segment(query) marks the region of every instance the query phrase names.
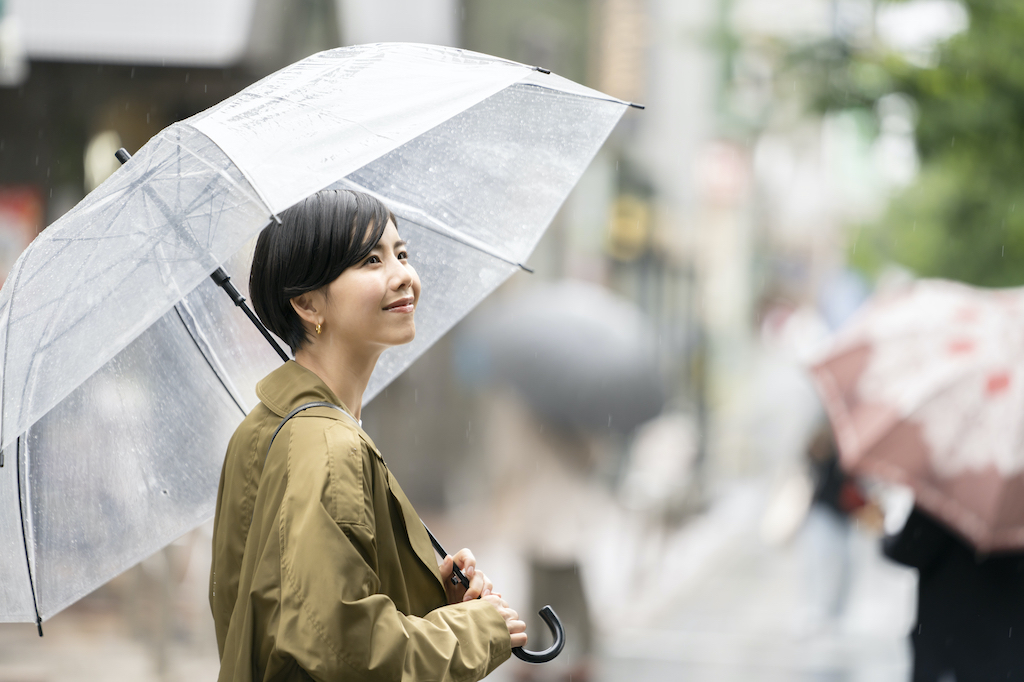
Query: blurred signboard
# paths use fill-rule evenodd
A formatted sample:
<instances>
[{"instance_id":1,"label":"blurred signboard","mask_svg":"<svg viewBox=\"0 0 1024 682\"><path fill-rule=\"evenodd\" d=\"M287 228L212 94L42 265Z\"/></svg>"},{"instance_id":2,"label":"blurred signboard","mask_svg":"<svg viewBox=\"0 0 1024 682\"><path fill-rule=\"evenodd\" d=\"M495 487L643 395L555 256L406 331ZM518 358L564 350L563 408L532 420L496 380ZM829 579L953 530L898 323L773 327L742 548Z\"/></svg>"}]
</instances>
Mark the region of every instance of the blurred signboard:
<instances>
[{"instance_id":1,"label":"blurred signboard","mask_svg":"<svg viewBox=\"0 0 1024 682\"><path fill-rule=\"evenodd\" d=\"M37 188L30 186L0 186L0 286L3 283L20 254L38 234L42 226L43 204L41 196Z\"/></svg>"},{"instance_id":2,"label":"blurred signboard","mask_svg":"<svg viewBox=\"0 0 1024 682\"><path fill-rule=\"evenodd\" d=\"M238 61L247 48L256 0L76 0L6 0L6 12L18 19L25 51L30 59L172 65L227 66Z\"/></svg>"}]
</instances>

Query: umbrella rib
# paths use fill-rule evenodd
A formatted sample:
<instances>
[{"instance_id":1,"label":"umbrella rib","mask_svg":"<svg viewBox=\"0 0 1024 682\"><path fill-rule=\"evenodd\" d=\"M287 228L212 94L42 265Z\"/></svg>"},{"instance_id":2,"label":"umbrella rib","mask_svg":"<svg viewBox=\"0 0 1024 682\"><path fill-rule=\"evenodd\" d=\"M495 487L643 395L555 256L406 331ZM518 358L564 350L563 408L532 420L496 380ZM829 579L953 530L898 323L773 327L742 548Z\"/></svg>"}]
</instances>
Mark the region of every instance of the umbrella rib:
<instances>
[{"instance_id":1,"label":"umbrella rib","mask_svg":"<svg viewBox=\"0 0 1024 682\"><path fill-rule=\"evenodd\" d=\"M247 415L247 411L236 396L235 393L221 374L216 367L212 358L207 355L207 351L193 333L191 329L185 320L177 303L174 308L178 318L214 375L227 393L233 402L241 411L243 416Z\"/></svg>"},{"instance_id":2,"label":"umbrella rib","mask_svg":"<svg viewBox=\"0 0 1024 682\"><path fill-rule=\"evenodd\" d=\"M16 438L15 460L16 458L16 472L19 512L21 524L21 531L26 562L30 590L32 597L33 606L35 613L37 626L40 637L42 637L43 633L41 625L42 621L39 611L28 545L22 489L21 464L21 437Z\"/></svg>"},{"instance_id":3,"label":"umbrella rib","mask_svg":"<svg viewBox=\"0 0 1024 682\"><path fill-rule=\"evenodd\" d=\"M624 106L642 110L646 107L640 104L611 97L598 97L594 95L567 90L549 85L533 82L520 82L519 84L528 87L533 87L553 92L558 92L567 95L579 97L592 100L619 104Z\"/></svg>"},{"instance_id":4,"label":"umbrella rib","mask_svg":"<svg viewBox=\"0 0 1024 682\"><path fill-rule=\"evenodd\" d=\"M195 126L189 125L188 127L204 137L217 147L232 165L243 177L251 189L275 222L279 225L281 221L262 191L250 175L217 141ZM202 157L178 142L179 147L212 169L219 173L233 185L238 187L244 191L244 188L221 169L217 169Z\"/></svg>"},{"instance_id":5,"label":"umbrella rib","mask_svg":"<svg viewBox=\"0 0 1024 682\"><path fill-rule=\"evenodd\" d=\"M431 216L421 209L384 196L345 177L342 182L354 190L371 195L405 216L411 215L419 220L412 220L418 225L437 234L444 236L492 257L531 273L533 270L511 257L502 254L486 243L469 236Z\"/></svg>"}]
</instances>

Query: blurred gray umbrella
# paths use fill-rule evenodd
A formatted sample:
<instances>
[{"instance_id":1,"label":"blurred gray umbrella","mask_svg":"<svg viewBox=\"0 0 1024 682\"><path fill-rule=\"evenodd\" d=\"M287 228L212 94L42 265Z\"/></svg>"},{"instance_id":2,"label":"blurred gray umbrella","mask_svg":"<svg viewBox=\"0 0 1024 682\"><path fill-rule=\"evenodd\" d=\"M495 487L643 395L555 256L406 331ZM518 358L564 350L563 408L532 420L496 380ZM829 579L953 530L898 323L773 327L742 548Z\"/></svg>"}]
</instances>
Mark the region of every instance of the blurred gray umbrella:
<instances>
[{"instance_id":1,"label":"blurred gray umbrella","mask_svg":"<svg viewBox=\"0 0 1024 682\"><path fill-rule=\"evenodd\" d=\"M255 402L254 383L281 361L209 277L220 267L240 281L247 281L251 241L281 210L326 187L352 188L380 196L396 213L424 284L415 343L385 352L366 391L367 402L526 260L556 211L628 105L538 69L455 49L419 45L383 44L330 50L287 67L211 109L163 130L95 191L38 237L17 261L0 294L0 621L41 622L212 515L223 453L236 424Z\"/></svg>"},{"instance_id":2,"label":"blurred gray umbrella","mask_svg":"<svg viewBox=\"0 0 1024 682\"><path fill-rule=\"evenodd\" d=\"M626 432L657 415L665 404L665 390L656 360L656 336L643 312L633 304L597 285L576 281L563 281L534 288L495 305L472 321L458 346L460 368L468 375L478 378L491 377L511 383L544 419L589 429L613 429Z\"/></svg>"}]
</instances>

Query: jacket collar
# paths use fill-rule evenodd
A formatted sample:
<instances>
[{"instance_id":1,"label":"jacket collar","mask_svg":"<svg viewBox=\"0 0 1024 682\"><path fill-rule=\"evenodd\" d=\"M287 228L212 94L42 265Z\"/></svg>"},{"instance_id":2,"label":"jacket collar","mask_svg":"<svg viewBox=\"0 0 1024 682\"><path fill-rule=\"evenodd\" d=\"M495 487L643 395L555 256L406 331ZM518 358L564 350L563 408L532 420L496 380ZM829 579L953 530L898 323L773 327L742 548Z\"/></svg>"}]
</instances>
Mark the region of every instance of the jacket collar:
<instances>
[{"instance_id":1,"label":"jacket collar","mask_svg":"<svg viewBox=\"0 0 1024 682\"><path fill-rule=\"evenodd\" d=\"M286 362L269 374L257 384L256 393L261 402L277 415L282 418L294 409L306 403L324 401L338 405L351 414L351 412L315 373L290 360Z\"/></svg>"}]
</instances>

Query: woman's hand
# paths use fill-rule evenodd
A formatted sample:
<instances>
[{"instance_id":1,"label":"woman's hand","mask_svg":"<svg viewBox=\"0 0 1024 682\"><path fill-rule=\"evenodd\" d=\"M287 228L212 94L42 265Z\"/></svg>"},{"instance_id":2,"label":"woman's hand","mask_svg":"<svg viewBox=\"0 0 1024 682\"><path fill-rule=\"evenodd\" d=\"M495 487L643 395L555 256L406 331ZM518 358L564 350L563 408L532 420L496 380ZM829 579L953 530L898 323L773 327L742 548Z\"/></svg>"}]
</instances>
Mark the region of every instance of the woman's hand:
<instances>
[{"instance_id":1,"label":"woman's hand","mask_svg":"<svg viewBox=\"0 0 1024 682\"><path fill-rule=\"evenodd\" d=\"M449 555L445 557L439 568L444 584L449 604L454 604L479 598L493 593L493 584L483 572L476 570L476 558L469 549L464 548L453 556ZM470 582L468 589L460 582L453 585L451 579L454 565L457 565Z\"/></svg>"},{"instance_id":2,"label":"woman's hand","mask_svg":"<svg viewBox=\"0 0 1024 682\"><path fill-rule=\"evenodd\" d=\"M493 605L503 617L511 639L511 644L512 648L525 646L527 642L526 625L524 621L520 620L516 611L511 608L497 593L492 593L482 597L482 600L487 602Z\"/></svg>"},{"instance_id":3,"label":"woman's hand","mask_svg":"<svg viewBox=\"0 0 1024 682\"><path fill-rule=\"evenodd\" d=\"M489 603L496 608L505 621L513 647L521 647L527 643L526 625L502 597L500 593L494 592L492 583L483 572L477 570L475 557L469 549L464 548L452 556L446 556L439 568L444 584L449 604L454 604L479 598ZM468 589L460 582L454 585L451 581L453 568L456 564L471 583Z\"/></svg>"}]
</instances>

